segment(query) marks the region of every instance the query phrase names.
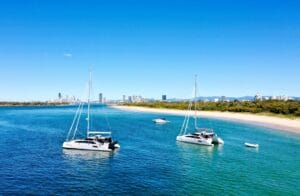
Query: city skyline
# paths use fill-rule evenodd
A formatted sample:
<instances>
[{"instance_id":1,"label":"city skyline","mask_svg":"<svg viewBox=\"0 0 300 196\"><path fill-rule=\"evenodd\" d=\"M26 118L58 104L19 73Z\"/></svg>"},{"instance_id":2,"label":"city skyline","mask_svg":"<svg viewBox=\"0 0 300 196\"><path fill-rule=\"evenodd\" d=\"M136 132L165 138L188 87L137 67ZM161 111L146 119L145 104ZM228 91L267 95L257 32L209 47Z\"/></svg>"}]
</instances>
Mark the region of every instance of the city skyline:
<instances>
[{"instance_id":1,"label":"city skyline","mask_svg":"<svg viewBox=\"0 0 300 196\"><path fill-rule=\"evenodd\" d=\"M283 4L278 1L225 2L221 1L207 2L183 1L153 1L149 2L125 1L47 1L39 2L33 1L19 2L9 1L2 4L0 8L0 55L1 101L19 101L48 100L54 98L58 92L81 98L84 94L89 70L93 71L93 85L95 99L100 91L109 99L122 99L122 95L142 95L146 97L160 99L164 93L170 98L192 98L194 74L198 74L199 96L226 96L230 97L253 96L257 93L270 96L286 95L300 97L300 56L300 32L299 13L300 3L293 1L287 1Z\"/></svg>"},{"instance_id":2,"label":"city skyline","mask_svg":"<svg viewBox=\"0 0 300 196\"><path fill-rule=\"evenodd\" d=\"M144 97L141 95L124 95L116 99L112 99L105 97L103 93L99 93L98 98L94 97L91 97L90 101L94 103L106 104L107 103L134 103L151 102L155 102L159 101L164 102L169 102L186 101L195 99L195 97L185 98L181 98L177 97L167 98L167 94L164 94L160 97L162 98ZM232 97L222 96L197 96L196 99L200 101L209 102L230 102L238 100L239 101L258 101L279 100L283 101L296 100L300 100L300 97L291 96L283 95L271 95L273 96L266 95L262 95L258 93L253 96ZM88 98L84 99L80 99L77 97L63 94L59 92L57 97L46 101L52 103L71 103L86 102Z\"/></svg>"}]
</instances>

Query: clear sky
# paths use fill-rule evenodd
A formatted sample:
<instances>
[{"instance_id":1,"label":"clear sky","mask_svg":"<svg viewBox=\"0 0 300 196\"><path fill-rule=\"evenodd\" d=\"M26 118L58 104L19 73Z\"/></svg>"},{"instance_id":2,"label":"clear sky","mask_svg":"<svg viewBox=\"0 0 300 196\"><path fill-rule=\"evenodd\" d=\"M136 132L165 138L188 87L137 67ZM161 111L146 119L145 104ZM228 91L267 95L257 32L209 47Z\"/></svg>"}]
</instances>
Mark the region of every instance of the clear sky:
<instances>
[{"instance_id":1,"label":"clear sky","mask_svg":"<svg viewBox=\"0 0 300 196\"><path fill-rule=\"evenodd\" d=\"M203 96L221 95L232 96L254 95L258 92L263 95L276 95L283 94L300 97L300 1L276 0L265 1L261 0L242 1L184 0L180 1L172 0L168 1L158 0L145 1L137 0L104 1L72 0L37 0L17 1L0 1L0 100L44 100L55 98L59 92L70 95L81 96L88 77L89 67L93 70L95 92L103 92L105 97L113 99L121 98L123 94L158 98L167 93L168 97L187 98L192 96L194 74L199 74L199 94Z\"/></svg>"}]
</instances>

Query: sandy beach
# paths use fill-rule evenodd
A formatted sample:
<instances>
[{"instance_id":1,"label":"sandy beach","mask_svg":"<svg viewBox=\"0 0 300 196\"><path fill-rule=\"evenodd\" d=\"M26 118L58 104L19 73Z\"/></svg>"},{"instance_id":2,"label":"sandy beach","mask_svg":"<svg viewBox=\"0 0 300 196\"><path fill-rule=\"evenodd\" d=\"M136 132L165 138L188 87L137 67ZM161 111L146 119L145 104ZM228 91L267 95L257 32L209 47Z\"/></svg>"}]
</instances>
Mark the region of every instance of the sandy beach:
<instances>
[{"instance_id":1,"label":"sandy beach","mask_svg":"<svg viewBox=\"0 0 300 196\"><path fill-rule=\"evenodd\" d=\"M248 123L257 125L274 129L284 131L295 133L300 135L300 119L292 119L276 117L259 115L254 114L250 114L226 112L205 111L201 111L197 113L199 117L215 118L220 119L231 121L236 121L244 123ZM188 112L183 110L163 109L158 109L142 107L128 106L124 106L114 105L113 108L123 110L138 112L145 112L154 113L167 114L184 116ZM191 115L195 115L193 111L190 111Z\"/></svg>"}]
</instances>

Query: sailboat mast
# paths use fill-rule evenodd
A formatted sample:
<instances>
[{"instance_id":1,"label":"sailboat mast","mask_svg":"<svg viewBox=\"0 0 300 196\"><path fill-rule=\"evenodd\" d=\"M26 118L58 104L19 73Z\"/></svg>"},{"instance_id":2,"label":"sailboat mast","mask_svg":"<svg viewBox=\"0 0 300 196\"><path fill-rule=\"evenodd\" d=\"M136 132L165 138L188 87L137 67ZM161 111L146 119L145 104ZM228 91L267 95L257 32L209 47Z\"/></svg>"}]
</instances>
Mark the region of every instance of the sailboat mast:
<instances>
[{"instance_id":1,"label":"sailboat mast","mask_svg":"<svg viewBox=\"0 0 300 196\"><path fill-rule=\"evenodd\" d=\"M90 100L91 88L91 84L92 74L90 70L89 76L88 95L88 104L87 119L87 137L89 136L90 126Z\"/></svg>"},{"instance_id":2,"label":"sailboat mast","mask_svg":"<svg viewBox=\"0 0 300 196\"><path fill-rule=\"evenodd\" d=\"M194 103L195 107L194 105L195 113L195 117L194 115L195 123L195 129L197 129L197 75L195 75L195 82L194 97Z\"/></svg>"}]
</instances>

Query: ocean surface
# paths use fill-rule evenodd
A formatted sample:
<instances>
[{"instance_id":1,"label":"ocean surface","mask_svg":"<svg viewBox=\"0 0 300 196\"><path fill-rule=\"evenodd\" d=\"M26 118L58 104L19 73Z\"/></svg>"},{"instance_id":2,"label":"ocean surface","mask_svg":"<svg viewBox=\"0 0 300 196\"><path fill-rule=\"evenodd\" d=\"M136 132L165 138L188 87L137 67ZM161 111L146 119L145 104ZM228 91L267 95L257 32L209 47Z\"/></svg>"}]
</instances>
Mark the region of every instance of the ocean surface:
<instances>
[{"instance_id":1,"label":"ocean surface","mask_svg":"<svg viewBox=\"0 0 300 196\"><path fill-rule=\"evenodd\" d=\"M257 126L212 119L199 119L199 126L213 128L226 143L221 146L208 147L175 142L184 118L179 116L122 111L102 106L93 107L92 114L92 128L99 130L112 129L114 139L119 141L122 148L113 153L69 150L63 150L61 146L66 137L77 107L67 107L6 107L0 108L0 195L15 194L33 194L46 195L50 194L65 195L110 195L114 194L129 195L205 195L225 194L236 195L300 195L300 136ZM152 124L152 118L165 117L172 122L162 125ZM260 143L260 149L252 149L244 147L244 142ZM85 117L81 118L80 134L85 135L86 126Z\"/></svg>"}]
</instances>

